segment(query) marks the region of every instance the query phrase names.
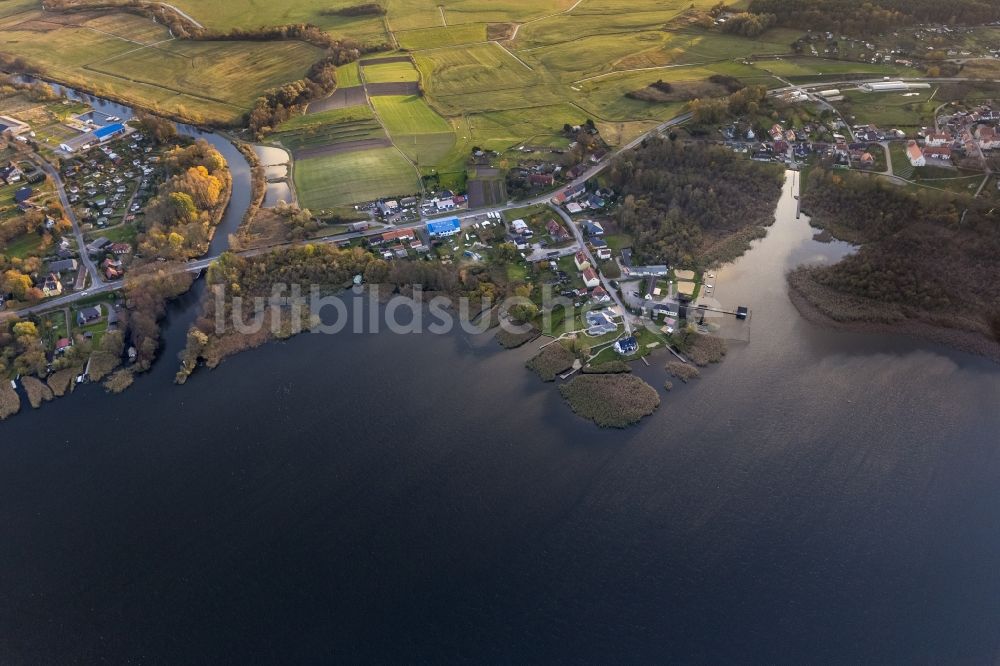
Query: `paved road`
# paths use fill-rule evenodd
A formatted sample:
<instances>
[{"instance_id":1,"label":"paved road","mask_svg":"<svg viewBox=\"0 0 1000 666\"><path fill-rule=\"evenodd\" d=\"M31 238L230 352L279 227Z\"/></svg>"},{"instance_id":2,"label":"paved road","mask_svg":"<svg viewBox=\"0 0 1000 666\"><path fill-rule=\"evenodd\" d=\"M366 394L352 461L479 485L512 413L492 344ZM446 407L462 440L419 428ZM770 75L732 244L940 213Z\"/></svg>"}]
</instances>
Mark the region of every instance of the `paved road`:
<instances>
[{"instance_id":1,"label":"paved road","mask_svg":"<svg viewBox=\"0 0 1000 666\"><path fill-rule=\"evenodd\" d=\"M36 154L31 154L31 160L43 169L53 182L59 197L66 216L71 222L75 238L77 243L81 261L86 268L90 276L92 285L99 285L103 283L96 265L87 251L85 242L78 219L68 199L64 185L58 172L51 164Z\"/></svg>"},{"instance_id":2,"label":"paved road","mask_svg":"<svg viewBox=\"0 0 1000 666\"><path fill-rule=\"evenodd\" d=\"M632 335L632 316L621 300L617 290L611 286L607 277L598 268L599 264L586 243L585 243L578 225L574 223L568 214L560 207L551 203L549 205L556 213L560 215L565 223L571 230L576 238L577 242L587 257L591 265L598 274L604 288L615 302L619 309L622 315L624 324L628 335Z\"/></svg>"}]
</instances>

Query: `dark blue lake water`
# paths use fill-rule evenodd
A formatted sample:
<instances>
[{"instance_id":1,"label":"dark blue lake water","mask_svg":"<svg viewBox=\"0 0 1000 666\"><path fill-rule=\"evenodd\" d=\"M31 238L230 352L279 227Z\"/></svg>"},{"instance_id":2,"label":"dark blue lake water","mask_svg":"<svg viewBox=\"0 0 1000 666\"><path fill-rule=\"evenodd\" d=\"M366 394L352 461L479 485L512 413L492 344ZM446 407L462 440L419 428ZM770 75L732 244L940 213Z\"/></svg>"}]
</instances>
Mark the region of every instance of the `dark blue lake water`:
<instances>
[{"instance_id":1,"label":"dark blue lake water","mask_svg":"<svg viewBox=\"0 0 1000 666\"><path fill-rule=\"evenodd\" d=\"M521 364L534 350L502 352L489 340L464 335L305 335L230 359L214 372L199 370L183 388L170 383L196 296L185 298L170 316L163 359L127 393L111 398L95 386L0 425L0 660L4 663L251 663L408 662L993 663L1000 654L1000 367L977 358L901 338L827 332L801 320L787 298L783 271L803 261L831 261L849 248L815 243L787 193L769 236L716 280L719 301L753 305L750 342L734 343L725 362L664 396L660 410L635 429L605 432L577 418ZM660 361L637 370L658 388L665 378Z\"/></svg>"}]
</instances>

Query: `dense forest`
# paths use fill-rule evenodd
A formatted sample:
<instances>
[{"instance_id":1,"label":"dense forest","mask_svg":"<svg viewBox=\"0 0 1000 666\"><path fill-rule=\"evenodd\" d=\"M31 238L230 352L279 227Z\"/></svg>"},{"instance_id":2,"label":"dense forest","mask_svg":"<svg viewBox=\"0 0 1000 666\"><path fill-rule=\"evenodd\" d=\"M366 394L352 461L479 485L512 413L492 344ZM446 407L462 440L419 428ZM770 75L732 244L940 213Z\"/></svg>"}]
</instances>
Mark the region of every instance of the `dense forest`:
<instances>
[{"instance_id":1,"label":"dense forest","mask_svg":"<svg viewBox=\"0 0 1000 666\"><path fill-rule=\"evenodd\" d=\"M172 259L186 259L201 255L207 250L214 228L220 221L232 187L229 169L223 156L204 140L199 140L186 147L176 147L165 154L164 161L169 177L160 186L157 194L148 204L143 222L144 233L140 235L139 249L142 256Z\"/></svg>"},{"instance_id":2,"label":"dense forest","mask_svg":"<svg viewBox=\"0 0 1000 666\"><path fill-rule=\"evenodd\" d=\"M815 30L831 30L852 34L873 34L898 29L901 25L917 23L934 23L978 25L1000 20L1000 4L992 0L955 0L948 2L932 0L751 0L749 11L756 14L771 14L775 16L778 24L795 28Z\"/></svg>"},{"instance_id":3,"label":"dense forest","mask_svg":"<svg viewBox=\"0 0 1000 666\"><path fill-rule=\"evenodd\" d=\"M733 258L744 251L749 240L762 234L765 227L773 222L774 209L780 194L783 176L781 167L754 162L735 156L729 149L697 143L687 144L660 138L646 140L640 147L616 157L609 174L610 184L623 195L623 203L618 214L621 228L633 236L633 251L638 262L667 263L688 266L703 266Z\"/></svg>"},{"instance_id":4,"label":"dense forest","mask_svg":"<svg viewBox=\"0 0 1000 666\"><path fill-rule=\"evenodd\" d=\"M910 191L874 178L847 172L833 172L818 168L810 174L802 203L815 225L827 228L836 236L862 244L859 251L835 265L795 273L792 285L806 285L806 280L850 298L841 309L850 308L851 312L839 312L835 302L818 303L826 313L839 319L860 318L857 298L876 306L864 310L883 320L915 320L1000 337L1000 211L977 199L931 190Z\"/></svg>"}]
</instances>

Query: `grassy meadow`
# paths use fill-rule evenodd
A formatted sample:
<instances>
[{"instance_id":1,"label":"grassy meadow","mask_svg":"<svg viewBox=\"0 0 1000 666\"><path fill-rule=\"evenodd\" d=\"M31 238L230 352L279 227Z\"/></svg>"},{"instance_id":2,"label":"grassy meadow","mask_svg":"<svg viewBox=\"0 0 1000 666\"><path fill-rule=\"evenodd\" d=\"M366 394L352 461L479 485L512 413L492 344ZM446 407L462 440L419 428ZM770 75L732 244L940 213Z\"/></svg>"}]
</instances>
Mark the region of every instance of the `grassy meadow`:
<instances>
[{"instance_id":1,"label":"grassy meadow","mask_svg":"<svg viewBox=\"0 0 1000 666\"><path fill-rule=\"evenodd\" d=\"M406 82L419 80L419 73L415 67L409 62L396 62L394 63L386 63L363 66L365 80L370 83L395 82Z\"/></svg>"},{"instance_id":2,"label":"grassy meadow","mask_svg":"<svg viewBox=\"0 0 1000 666\"><path fill-rule=\"evenodd\" d=\"M73 15L73 25L44 20L41 12L33 11L0 19L0 51L23 57L53 79L116 99L125 99L162 113L182 116L194 122L236 123L251 108L254 101L265 90L302 77L310 65L320 57L321 50L300 42L198 42L172 39L165 28L141 17L125 14L102 15L90 14Z\"/></svg>"},{"instance_id":3,"label":"grassy meadow","mask_svg":"<svg viewBox=\"0 0 1000 666\"><path fill-rule=\"evenodd\" d=\"M402 195L420 191L417 176L412 166L395 148L388 147L305 159L296 161L294 169L294 180L302 206L316 211L376 198L381 195L397 194Z\"/></svg>"},{"instance_id":4,"label":"grassy meadow","mask_svg":"<svg viewBox=\"0 0 1000 666\"><path fill-rule=\"evenodd\" d=\"M847 74L900 75L912 73L900 67L786 56L800 32L777 28L751 39L697 27L695 14L716 4L713 0L383 0L386 15L346 16L334 12L359 4L358 0L288 0L284 2L176 0L173 4L209 28L223 30L295 23L317 24L336 37L348 37L370 45L391 45L390 55L409 54L414 62L350 63L337 68L338 85L343 89L367 83L421 83L423 95L381 95L387 88L369 89L370 100L359 106L294 117L280 126L272 139L296 152L307 151L293 171L299 195L307 207L328 208L388 193L415 191L417 172L459 178L472 145L502 151L523 144L566 146L561 127L593 119L610 145L620 145L681 111L685 100L666 103L635 100L627 95L658 80L696 84L717 73L738 77L746 83L779 87L783 80L810 81ZM42 14L36 0L0 1L0 51L25 58L54 79L196 122L239 123L262 92L301 77L324 53L302 42L199 42L173 39L163 26L137 16L115 13ZM902 119L911 109L851 99L858 113L873 116L875 122ZM340 144L389 136L395 145L338 153ZM748 0L739 0L730 5L744 8Z\"/></svg>"}]
</instances>

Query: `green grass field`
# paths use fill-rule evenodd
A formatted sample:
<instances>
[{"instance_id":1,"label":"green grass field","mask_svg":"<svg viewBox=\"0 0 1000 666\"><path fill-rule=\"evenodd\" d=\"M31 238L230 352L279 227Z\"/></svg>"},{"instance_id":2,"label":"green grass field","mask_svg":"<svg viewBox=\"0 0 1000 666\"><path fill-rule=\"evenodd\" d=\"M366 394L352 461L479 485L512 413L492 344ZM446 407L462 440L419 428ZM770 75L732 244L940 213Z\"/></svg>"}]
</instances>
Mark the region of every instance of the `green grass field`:
<instances>
[{"instance_id":1,"label":"green grass field","mask_svg":"<svg viewBox=\"0 0 1000 666\"><path fill-rule=\"evenodd\" d=\"M382 17L378 16L349 17L323 14L324 10L347 7L359 4L356 0L296 0L292 2L258 2L254 0L235 0L209 3L202 0L178 0L172 4L189 14L207 27L226 30L236 27L252 29L264 25L282 25L298 23L308 23L319 26L338 36L349 37L365 43L380 43L386 40Z\"/></svg>"},{"instance_id":2,"label":"green grass field","mask_svg":"<svg viewBox=\"0 0 1000 666\"><path fill-rule=\"evenodd\" d=\"M373 97L372 102L376 112L390 135L417 134L451 132L451 127L447 121L435 112L421 97L414 95L406 96L387 96Z\"/></svg>"},{"instance_id":3,"label":"green grass field","mask_svg":"<svg viewBox=\"0 0 1000 666\"><path fill-rule=\"evenodd\" d=\"M237 122L265 90L302 77L310 65L320 57L321 50L299 42L199 42L171 39L165 28L141 17L125 14L99 16L83 15L76 25L66 26L40 21L40 11L0 20L0 51L23 57L54 79L114 98L123 98L162 113L182 116L192 121L230 123Z\"/></svg>"},{"instance_id":4,"label":"green grass field","mask_svg":"<svg viewBox=\"0 0 1000 666\"><path fill-rule=\"evenodd\" d=\"M355 106L339 109L334 109L322 112L310 114L302 114L294 117L281 124L278 128L278 132L292 131L315 128L320 126L361 121L374 119L374 114L371 108L367 106Z\"/></svg>"},{"instance_id":5,"label":"green grass field","mask_svg":"<svg viewBox=\"0 0 1000 666\"><path fill-rule=\"evenodd\" d=\"M506 51L495 44L478 44L473 46L433 50L417 55L417 64L422 74L427 89L432 96L444 96L477 92L494 92L507 89L521 89L539 84L542 80L540 75L527 68Z\"/></svg>"},{"instance_id":6,"label":"green grass field","mask_svg":"<svg viewBox=\"0 0 1000 666\"><path fill-rule=\"evenodd\" d=\"M396 37L401 48L411 50L431 49L486 41L486 24L463 24L465 25L445 26L396 32Z\"/></svg>"},{"instance_id":7,"label":"green grass field","mask_svg":"<svg viewBox=\"0 0 1000 666\"><path fill-rule=\"evenodd\" d=\"M338 87L343 88L360 85L359 63L357 61L338 67L336 71Z\"/></svg>"},{"instance_id":8,"label":"green grass field","mask_svg":"<svg viewBox=\"0 0 1000 666\"><path fill-rule=\"evenodd\" d=\"M690 11L711 8L713 0L383 0L386 16L336 16L332 11L358 4L357 0L293 0L261 4L253 0L206 4L203 0L178 0L174 4L210 28L225 29L311 22L338 36L412 52L415 63L349 64L337 68L338 87L360 86L362 73L368 83L421 82L424 96L374 96L371 105L294 117L280 126L272 138L295 151L384 136L382 126L399 149L373 148L361 155L342 153L301 160L306 167L294 171L300 194L310 207L323 207L370 197L372 188L398 189L400 171L407 182L414 179L413 164L423 174L438 173L459 181L472 145L504 150L522 143L565 147L561 127L593 118L610 145L620 145L682 110L684 102L654 103L631 99L626 95L657 80L698 82L720 73L772 87L782 86L777 76L811 79L848 74L896 75L907 73L899 68L801 57L783 58L801 32L777 28L751 39L700 28L690 21ZM53 78L197 122L237 123L262 92L301 77L323 52L300 42L200 42L173 39L160 24L130 14L74 14L74 26L60 25L38 10L37 0L8 0L0 4L0 51L27 58ZM908 109L858 108L886 123ZM514 22L522 25L510 42L486 42L488 35L505 35ZM357 168L375 179L366 185L349 172ZM754 66L739 62L750 55L758 59ZM48 140L60 139L54 129Z\"/></svg>"},{"instance_id":9,"label":"green grass field","mask_svg":"<svg viewBox=\"0 0 1000 666\"><path fill-rule=\"evenodd\" d=\"M309 148L315 148L323 146L332 146L344 143L369 139L383 138L385 134L380 124L372 119L328 124L315 124L294 129L282 129L272 135L271 139L279 142L285 147L295 152Z\"/></svg>"},{"instance_id":10,"label":"green grass field","mask_svg":"<svg viewBox=\"0 0 1000 666\"><path fill-rule=\"evenodd\" d=\"M419 80L419 73L415 67L409 62L398 62L396 63L388 63L363 66L365 80L370 83L393 82L406 82Z\"/></svg>"},{"instance_id":11,"label":"green grass field","mask_svg":"<svg viewBox=\"0 0 1000 666\"><path fill-rule=\"evenodd\" d=\"M925 126L933 121L934 110L939 103L929 101L934 91L933 89L911 91L918 94L911 97L899 92L875 93L866 93L858 91L844 91L844 102L835 103L839 110L850 120L856 124L864 124L871 123L884 128L917 128Z\"/></svg>"},{"instance_id":12,"label":"green grass field","mask_svg":"<svg viewBox=\"0 0 1000 666\"><path fill-rule=\"evenodd\" d=\"M403 195L418 192L420 188L416 175L412 167L395 148L376 149L300 160L295 163L294 179L301 203L305 207L316 211L373 199L381 195Z\"/></svg>"}]
</instances>

